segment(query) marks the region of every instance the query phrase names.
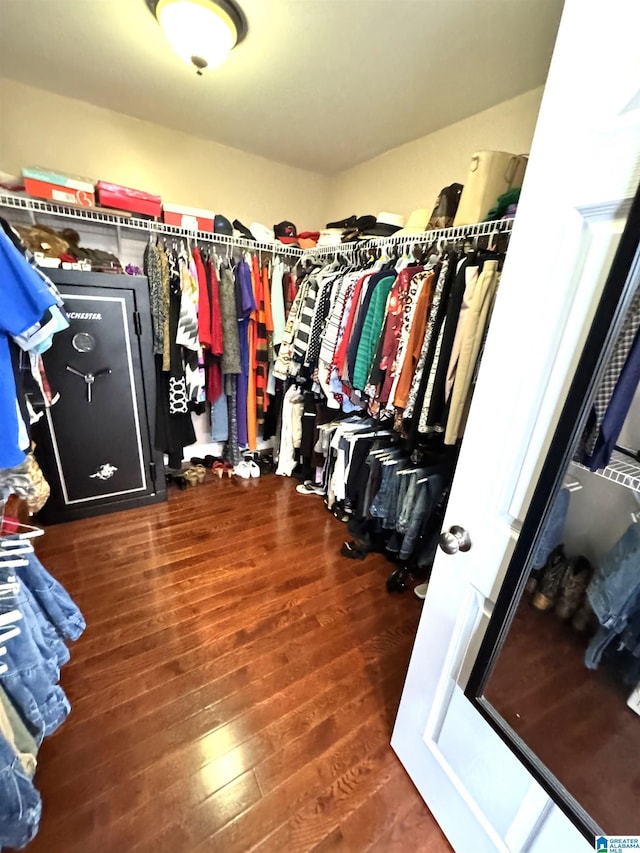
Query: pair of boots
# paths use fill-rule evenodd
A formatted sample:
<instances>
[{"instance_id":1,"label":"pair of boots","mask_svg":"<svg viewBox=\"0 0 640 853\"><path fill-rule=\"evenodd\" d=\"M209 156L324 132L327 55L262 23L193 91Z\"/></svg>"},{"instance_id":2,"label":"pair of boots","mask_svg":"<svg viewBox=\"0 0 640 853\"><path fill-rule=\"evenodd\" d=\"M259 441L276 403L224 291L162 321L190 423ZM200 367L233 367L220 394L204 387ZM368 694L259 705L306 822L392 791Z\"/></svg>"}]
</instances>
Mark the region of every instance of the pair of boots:
<instances>
[{"instance_id":1,"label":"pair of boots","mask_svg":"<svg viewBox=\"0 0 640 853\"><path fill-rule=\"evenodd\" d=\"M571 560L564 555L563 545L559 545L550 554L545 565L536 577L534 572L527 585L527 591L533 594L532 606L541 611L555 609L556 615L565 622L572 618L573 627L580 632L586 630L592 622L593 613L586 595L587 588L593 575L593 567L583 555Z\"/></svg>"}]
</instances>

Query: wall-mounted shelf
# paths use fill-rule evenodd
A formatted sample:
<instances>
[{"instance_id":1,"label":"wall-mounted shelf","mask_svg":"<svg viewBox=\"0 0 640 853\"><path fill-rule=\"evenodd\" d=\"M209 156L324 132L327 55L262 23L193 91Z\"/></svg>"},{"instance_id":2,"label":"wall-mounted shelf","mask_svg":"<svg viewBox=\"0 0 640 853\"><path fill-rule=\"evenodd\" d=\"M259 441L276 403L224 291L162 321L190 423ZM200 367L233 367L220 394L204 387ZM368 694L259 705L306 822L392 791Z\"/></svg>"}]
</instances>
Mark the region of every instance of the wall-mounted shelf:
<instances>
[{"instance_id":1,"label":"wall-mounted shelf","mask_svg":"<svg viewBox=\"0 0 640 853\"><path fill-rule=\"evenodd\" d=\"M33 214L39 213L43 215L62 217L78 222L83 222L92 224L114 226L118 229L127 229L147 235L160 234L228 246L300 256L304 253L302 249L283 244L278 241L274 243L263 243L235 237L193 230L166 224L153 219L142 219L109 211L103 208L86 208L35 199L29 196L0 192L0 206Z\"/></svg>"},{"instance_id":2,"label":"wall-mounted shelf","mask_svg":"<svg viewBox=\"0 0 640 853\"><path fill-rule=\"evenodd\" d=\"M633 491L640 491L640 464L629 457L616 451L614 451L608 465L604 468L591 473L608 480ZM573 465L584 470L590 470L581 464L576 462L572 462Z\"/></svg>"},{"instance_id":3,"label":"wall-mounted shelf","mask_svg":"<svg viewBox=\"0 0 640 853\"><path fill-rule=\"evenodd\" d=\"M362 247L364 243L370 246L382 246L387 245L404 246L422 243L430 245L439 240L456 240L465 238L494 237L512 232L513 219L493 221L408 234L402 234L351 242L305 250L278 242L270 243L256 242L247 239L214 234L165 224L154 219L142 219L110 211L104 208L86 208L54 202L38 200L29 196L0 191L0 207L23 211L33 217L37 214L64 218L74 221L97 225L114 226L118 234L123 230L143 235L160 234L245 249L263 251L297 257L305 256L310 257L331 255L337 252L348 253Z\"/></svg>"},{"instance_id":4,"label":"wall-mounted shelf","mask_svg":"<svg viewBox=\"0 0 640 853\"><path fill-rule=\"evenodd\" d=\"M372 245L379 245L390 244L401 247L424 243L431 245L437 241L453 241L468 238L488 237L491 244L492 238L512 233L514 219L505 219L478 223L462 226L454 226L446 228L406 234L397 233L389 237L371 238L366 242ZM334 254L336 251L347 252L362 246L362 241L356 241L334 246L326 246L318 247L312 250L316 254L321 256Z\"/></svg>"}]
</instances>

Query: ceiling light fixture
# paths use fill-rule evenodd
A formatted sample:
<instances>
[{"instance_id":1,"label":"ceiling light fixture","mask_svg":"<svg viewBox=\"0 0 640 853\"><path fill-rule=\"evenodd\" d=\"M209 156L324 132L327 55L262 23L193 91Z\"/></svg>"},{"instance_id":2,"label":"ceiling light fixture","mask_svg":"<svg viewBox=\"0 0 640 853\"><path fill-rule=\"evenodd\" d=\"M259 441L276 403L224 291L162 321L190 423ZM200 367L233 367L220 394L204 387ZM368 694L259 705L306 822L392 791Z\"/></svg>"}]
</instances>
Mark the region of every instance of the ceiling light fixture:
<instances>
[{"instance_id":1,"label":"ceiling light fixture","mask_svg":"<svg viewBox=\"0 0 640 853\"><path fill-rule=\"evenodd\" d=\"M146 0L147 4L161 26L172 49L185 63L194 65L200 77L204 69L218 67L225 61L230 52L245 36L247 32L246 20L240 8L231 0Z\"/></svg>"}]
</instances>

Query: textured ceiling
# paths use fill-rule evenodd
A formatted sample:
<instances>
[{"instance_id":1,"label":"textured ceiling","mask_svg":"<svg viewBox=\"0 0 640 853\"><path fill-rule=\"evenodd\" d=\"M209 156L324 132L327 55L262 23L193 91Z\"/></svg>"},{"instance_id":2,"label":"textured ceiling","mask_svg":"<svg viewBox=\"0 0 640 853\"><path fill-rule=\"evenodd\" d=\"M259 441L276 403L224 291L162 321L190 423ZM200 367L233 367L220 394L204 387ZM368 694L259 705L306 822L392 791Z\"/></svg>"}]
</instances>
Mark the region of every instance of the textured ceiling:
<instances>
[{"instance_id":1,"label":"textured ceiling","mask_svg":"<svg viewBox=\"0 0 640 853\"><path fill-rule=\"evenodd\" d=\"M544 83L562 7L562 0L240 0L249 24L249 35L222 67L199 78L172 53L144 0L0 0L0 75L187 132L292 165L332 174Z\"/></svg>"}]
</instances>

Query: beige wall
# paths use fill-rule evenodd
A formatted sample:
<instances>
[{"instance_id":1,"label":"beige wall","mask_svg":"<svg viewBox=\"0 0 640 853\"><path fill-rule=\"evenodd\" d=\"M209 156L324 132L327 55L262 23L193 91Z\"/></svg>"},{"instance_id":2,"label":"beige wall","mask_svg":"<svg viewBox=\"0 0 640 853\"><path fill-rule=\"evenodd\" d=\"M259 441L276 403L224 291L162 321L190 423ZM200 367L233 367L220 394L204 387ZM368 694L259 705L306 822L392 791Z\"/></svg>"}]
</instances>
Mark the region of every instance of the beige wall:
<instances>
[{"instance_id":1,"label":"beige wall","mask_svg":"<svg viewBox=\"0 0 640 853\"><path fill-rule=\"evenodd\" d=\"M361 215L385 210L406 215L418 207L432 208L441 187L456 181L463 183L474 150L491 149L523 153L529 150L542 94L543 86L330 177L297 169L226 146L5 79L0 79L0 171L18 174L24 165L40 165L155 192L169 202L208 208L245 222L258 221L269 226L285 218L295 222L299 230L322 227L326 222L355 213Z\"/></svg>"},{"instance_id":2,"label":"beige wall","mask_svg":"<svg viewBox=\"0 0 640 853\"><path fill-rule=\"evenodd\" d=\"M432 209L440 190L452 182L464 183L472 154L477 150L501 150L516 153L527 153L530 147L543 91L543 86L526 93L363 163L332 178L326 212L326 223L352 215L377 214L383 210L408 216L411 211L418 208Z\"/></svg>"},{"instance_id":3,"label":"beige wall","mask_svg":"<svg viewBox=\"0 0 640 853\"><path fill-rule=\"evenodd\" d=\"M6 79L0 79L0 171L19 174L23 166L37 165L114 182L160 194L165 201L211 209L232 219L237 218L247 225L256 220L268 226L284 219L292 220L302 231L322 224L327 202L329 179L325 176L287 166L222 145Z\"/></svg>"}]
</instances>

